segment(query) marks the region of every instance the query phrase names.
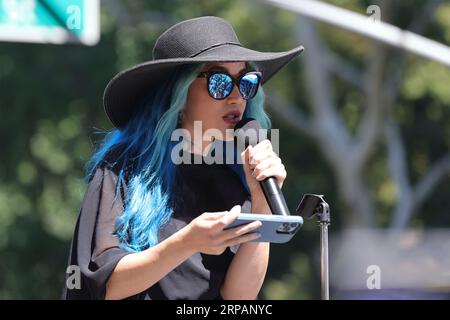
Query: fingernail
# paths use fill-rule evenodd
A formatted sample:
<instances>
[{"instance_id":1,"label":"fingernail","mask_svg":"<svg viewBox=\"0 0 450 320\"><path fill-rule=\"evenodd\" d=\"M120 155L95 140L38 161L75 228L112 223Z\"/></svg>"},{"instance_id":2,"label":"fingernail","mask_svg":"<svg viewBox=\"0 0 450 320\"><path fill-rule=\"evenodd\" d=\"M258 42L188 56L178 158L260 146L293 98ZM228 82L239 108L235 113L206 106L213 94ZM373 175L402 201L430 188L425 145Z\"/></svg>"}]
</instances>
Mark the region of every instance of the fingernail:
<instances>
[{"instance_id":1,"label":"fingernail","mask_svg":"<svg viewBox=\"0 0 450 320\"><path fill-rule=\"evenodd\" d=\"M238 213L241 209L241 206L240 205L236 205L230 210L233 211L238 211Z\"/></svg>"}]
</instances>

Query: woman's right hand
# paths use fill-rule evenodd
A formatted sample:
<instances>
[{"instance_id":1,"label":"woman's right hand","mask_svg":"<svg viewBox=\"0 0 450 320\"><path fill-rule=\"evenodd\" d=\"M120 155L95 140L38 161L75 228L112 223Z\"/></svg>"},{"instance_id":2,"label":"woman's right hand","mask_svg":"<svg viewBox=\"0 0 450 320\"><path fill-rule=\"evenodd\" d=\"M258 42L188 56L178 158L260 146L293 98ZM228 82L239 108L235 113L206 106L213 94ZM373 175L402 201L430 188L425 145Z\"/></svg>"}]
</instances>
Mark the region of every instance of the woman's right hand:
<instances>
[{"instance_id":1,"label":"woman's right hand","mask_svg":"<svg viewBox=\"0 0 450 320\"><path fill-rule=\"evenodd\" d=\"M234 221L240 213L241 206L235 205L230 211L218 212L206 212L197 217L188 224L185 228L181 229L185 234L184 238L188 245L196 252L213 255L219 255L223 253L227 247L232 246L258 238L261 234L257 233L245 234L256 229L262 225L261 221L256 221L226 230L222 230Z\"/></svg>"}]
</instances>

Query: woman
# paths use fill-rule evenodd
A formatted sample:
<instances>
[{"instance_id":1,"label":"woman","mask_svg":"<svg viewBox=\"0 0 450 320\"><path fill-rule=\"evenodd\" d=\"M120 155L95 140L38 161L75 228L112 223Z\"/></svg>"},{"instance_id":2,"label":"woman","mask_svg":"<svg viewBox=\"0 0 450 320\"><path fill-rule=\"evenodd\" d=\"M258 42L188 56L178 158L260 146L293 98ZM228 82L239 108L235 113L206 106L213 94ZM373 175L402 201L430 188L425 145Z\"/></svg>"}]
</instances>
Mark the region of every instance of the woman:
<instances>
[{"instance_id":1,"label":"woman","mask_svg":"<svg viewBox=\"0 0 450 320\"><path fill-rule=\"evenodd\" d=\"M224 230L241 212L271 213L258 182L269 176L275 176L281 188L287 173L280 159L273 151L269 140L265 140L239 154L243 164L206 164L205 159L213 144L196 134L196 124L201 124L202 133L213 129L215 143L232 143L230 131L240 119L252 116L268 129L270 123L263 108L264 94L260 86L302 51L302 47L279 53L262 53L242 47L232 27L222 18L208 16L183 21L166 30L158 39L153 50L153 60L121 72L112 79L105 90L104 103L106 113L116 128L108 133L100 147L87 164L87 188L75 230L68 265L79 269L80 282L76 282L76 273L68 274L63 299L256 299L263 283L269 259L269 243L249 242L258 238L257 228L262 224L258 221L242 226ZM173 140L173 132L181 128L189 134L187 156L193 162L176 164L173 151L177 142Z\"/></svg>"}]
</instances>

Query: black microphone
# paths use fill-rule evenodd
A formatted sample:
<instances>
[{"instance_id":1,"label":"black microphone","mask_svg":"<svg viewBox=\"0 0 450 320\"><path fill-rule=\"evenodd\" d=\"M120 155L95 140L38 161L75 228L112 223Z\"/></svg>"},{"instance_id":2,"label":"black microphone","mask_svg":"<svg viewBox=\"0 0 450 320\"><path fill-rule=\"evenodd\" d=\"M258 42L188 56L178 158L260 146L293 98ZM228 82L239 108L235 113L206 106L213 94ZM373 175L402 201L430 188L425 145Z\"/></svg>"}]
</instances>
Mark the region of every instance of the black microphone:
<instances>
[{"instance_id":1,"label":"black microphone","mask_svg":"<svg viewBox=\"0 0 450 320\"><path fill-rule=\"evenodd\" d=\"M262 188L267 202L273 214L286 216L290 215L285 199L278 185L275 177L268 177L260 182ZM262 129L259 123L254 118L245 118L235 125L235 137L238 143L246 149L249 145L253 146L259 143L259 130Z\"/></svg>"}]
</instances>

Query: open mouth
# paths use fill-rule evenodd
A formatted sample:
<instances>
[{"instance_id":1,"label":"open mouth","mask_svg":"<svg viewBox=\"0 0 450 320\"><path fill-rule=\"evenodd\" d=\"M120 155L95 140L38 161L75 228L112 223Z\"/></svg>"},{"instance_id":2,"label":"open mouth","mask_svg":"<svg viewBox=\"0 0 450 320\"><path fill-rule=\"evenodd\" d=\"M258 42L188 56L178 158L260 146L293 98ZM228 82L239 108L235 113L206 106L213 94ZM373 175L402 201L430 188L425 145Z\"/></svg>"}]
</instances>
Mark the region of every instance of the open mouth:
<instances>
[{"instance_id":1,"label":"open mouth","mask_svg":"<svg viewBox=\"0 0 450 320\"><path fill-rule=\"evenodd\" d=\"M226 114L226 115L222 117L226 123L233 124L235 124L239 122L240 120L240 116L241 116L240 112L236 111L237 112L230 112Z\"/></svg>"}]
</instances>

